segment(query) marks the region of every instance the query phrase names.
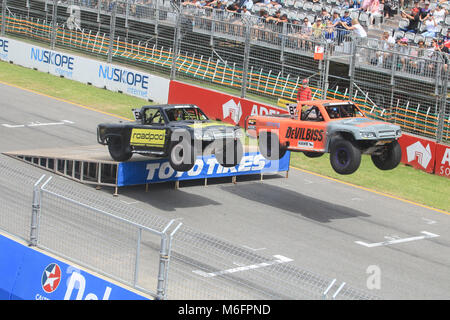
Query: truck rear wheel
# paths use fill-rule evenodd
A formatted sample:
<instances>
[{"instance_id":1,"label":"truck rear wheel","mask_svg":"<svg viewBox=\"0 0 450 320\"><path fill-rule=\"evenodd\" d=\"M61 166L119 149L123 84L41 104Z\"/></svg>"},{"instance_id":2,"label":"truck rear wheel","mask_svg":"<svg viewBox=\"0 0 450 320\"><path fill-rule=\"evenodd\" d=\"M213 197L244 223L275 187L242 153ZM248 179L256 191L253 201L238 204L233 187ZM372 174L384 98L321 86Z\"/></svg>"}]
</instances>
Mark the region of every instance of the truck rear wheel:
<instances>
[{"instance_id":1,"label":"truck rear wheel","mask_svg":"<svg viewBox=\"0 0 450 320\"><path fill-rule=\"evenodd\" d=\"M181 141L172 145L169 152L169 162L172 168L176 171L183 172L191 170L195 164L195 158L194 149L192 143L185 140L181 140Z\"/></svg>"},{"instance_id":2,"label":"truck rear wheel","mask_svg":"<svg viewBox=\"0 0 450 320\"><path fill-rule=\"evenodd\" d=\"M332 167L337 173L345 175L346 174L352 174L359 168L361 160L361 151L350 141L341 137L337 137L331 141L330 152L330 162Z\"/></svg>"},{"instance_id":3,"label":"truck rear wheel","mask_svg":"<svg viewBox=\"0 0 450 320\"><path fill-rule=\"evenodd\" d=\"M130 149L127 145L128 144L123 143L122 138L117 136L113 136L108 138L108 149L111 156L113 160L122 162L128 160L132 157L132 153Z\"/></svg>"},{"instance_id":4,"label":"truck rear wheel","mask_svg":"<svg viewBox=\"0 0 450 320\"><path fill-rule=\"evenodd\" d=\"M278 160L282 158L285 154L288 149L280 144L279 138L277 134L272 132L261 131L259 135L259 148L260 152L263 156L265 158L269 160Z\"/></svg>"},{"instance_id":5,"label":"truck rear wheel","mask_svg":"<svg viewBox=\"0 0 450 320\"><path fill-rule=\"evenodd\" d=\"M397 167L401 160L402 154L401 147L397 140L384 146L382 152L378 154L371 154L372 161L377 168L381 170L391 170Z\"/></svg>"},{"instance_id":6,"label":"truck rear wheel","mask_svg":"<svg viewBox=\"0 0 450 320\"><path fill-rule=\"evenodd\" d=\"M221 166L226 167L234 167L239 164L242 158L243 154L243 147L241 142L239 139L233 140L235 139L229 139L223 142L223 147L215 151L215 155L217 160Z\"/></svg>"}]
</instances>

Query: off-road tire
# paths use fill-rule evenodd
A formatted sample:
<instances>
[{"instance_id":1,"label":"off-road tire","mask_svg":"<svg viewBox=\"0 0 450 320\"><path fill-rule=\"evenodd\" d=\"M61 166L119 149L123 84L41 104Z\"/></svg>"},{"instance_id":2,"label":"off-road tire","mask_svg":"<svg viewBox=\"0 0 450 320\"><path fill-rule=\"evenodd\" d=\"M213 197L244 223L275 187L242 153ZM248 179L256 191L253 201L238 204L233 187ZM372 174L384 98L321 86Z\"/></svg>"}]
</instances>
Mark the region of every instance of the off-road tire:
<instances>
[{"instance_id":1,"label":"off-road tire","mask_svg":"<svg viewBox=\"0 0 450 320\"><path fill-rule=\"evenodd\" d=\"M330 162L333 169L338 173L344 175L351 174L355 172L359 167L361 162L361 151L350 141L341 137L336 137L331 141L330 150Z\"/></svg>"},{"instance_id":2,"label":"off-road tire","mask_svg":"<svg viewBox=\"0 0 450 320\"><path fill-rule=\"evenodd\" d=\"M394 141L384 146L383 145L383 150L381 154L371 154L372 161L377 168L381 170L391 170L397 167L401 160L402 154L401 146L398 141Z\"/></svg>"},{"instance_id":3,"label":"off-road tire","mask_svg":"<svg viewBox=\"0 0 450 320\"><path fill-rule=\"evenodd\" d=\"M175 171L182 172L189 171L194 167L195 163L195 158L194 149L192 143L187 141L182 140L172 144L169 153L169 161L170 165ZM189 158L184 159L184 154L189 149L190 154ZM182 157L182 159L178 159L178 155Z\"/></svg>"},{"instance_id":4,"label":"off-road tire","mask_svg":"<svg viewBox=\"0 0 450 320\"><path fill-rule=\"evenodd\" d=\"M132 157L132 153L129 147L126 143L124 143L122 138L118 136L113 136L108 138L107 143L109 152L113 160L123 162L128 160Z\"/></svg>"}]
</instances>

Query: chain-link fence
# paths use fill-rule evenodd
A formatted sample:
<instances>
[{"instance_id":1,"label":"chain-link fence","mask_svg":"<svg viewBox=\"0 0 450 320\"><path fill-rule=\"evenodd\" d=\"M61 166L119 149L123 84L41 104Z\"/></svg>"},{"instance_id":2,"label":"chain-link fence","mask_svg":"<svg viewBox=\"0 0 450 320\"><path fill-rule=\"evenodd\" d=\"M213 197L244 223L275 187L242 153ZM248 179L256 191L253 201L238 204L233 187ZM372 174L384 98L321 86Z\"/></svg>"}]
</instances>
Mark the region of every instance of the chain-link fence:
<instances>
[{"instance_id":1,"label":"chain-link fence","mask_svg":"<svg viewBox=\"0 0 450 320\"><path fill-rule=\"evenodd\" d=\"M371 117L397 123L406 131L443 141L449 141L450 129L450 108L447 103L448 77L448 56L414 46L405 49L400 43L390 47L375 39L369 39L365 44L357 43L345 30L307 27L294 22L307 19L312 23L317 15L317 7L290 1L280 10L280 14L296 18L293 23L285 22L279 23L267 22L266 17L274 13L272 9L265 12L257 3L253 6L251 14L232 12L212 8L184 5L168 0L127 1L79 0L60 1L50 0L2 0L2 34L31 38L55 48L65 48L107 60L134 66L174 79L193 81L217 88L222 88L237 95L269 103L283 105L288 101L294 101L302 79L308 78L314 98L352 99ZM324 49L324 60L314 60L314 52L319 47Z\"/></svg>"},{"instance_id":2,"label":"chain-link fence","mask_svg":"<svg viewBox=\"0 0 450 320\"><path fill-rule=\"evenodd\" d=\"M68 260L160 299L204 300L209 299L379 299L376 297L332 279L328 279L294 266L289 258L281 256L267 256L212 236L201 233L177 221L167 219L125 204L119 200L112 201L111 196L84 185L49 175L43 177L41 171L16 160L0 156L0 229Z\"/></svg>"},{"instance_id":3,"label":"chain-link fence","mask_svg":"<svg viewBox=\"0 0 450 320\"><path fill-rule=\"evenodd\" d=\"M352 69L351 81L354 85L354 93L359 92L361 96L371 96L377 106L385 110L384 117L390 121L400 125L405 131L440 140L448 140L448 119L450 112L447 106L448 71L445 58L442 53L421 48L417 48L404 53L382 48L387 44L376 40L372 40L366 45L357 45L356 49L359 53L356 57ZM446 120L446 132L442 131L445 118ZM420 88L417 86L420 80Z\"/></svg>"}]
</instances>

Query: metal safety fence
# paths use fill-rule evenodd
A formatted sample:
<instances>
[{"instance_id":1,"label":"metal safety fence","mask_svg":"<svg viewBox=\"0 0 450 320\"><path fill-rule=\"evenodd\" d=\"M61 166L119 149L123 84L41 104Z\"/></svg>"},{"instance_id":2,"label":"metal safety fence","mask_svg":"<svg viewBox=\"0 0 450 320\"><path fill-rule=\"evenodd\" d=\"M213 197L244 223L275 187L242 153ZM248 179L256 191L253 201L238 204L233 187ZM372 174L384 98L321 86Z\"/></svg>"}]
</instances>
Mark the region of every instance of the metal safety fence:
<instances>
[{"instance_id":1,"label":"metal safety fence","mask_svg":"<svg viewBox=\"0 0 450 320\"><path fill-rule=\"evenodd\" d=\"M126 204L108 193L58 176L43 175L43 171L11 158L0 156L0 230L65 259L158 299L204 300L261 299L349 299L362 300L379 298L362 290L356 289L336 279L329 279L295 266L290 259L282 256L268 256L210 235L199 232L181 223Z\"/></svg>"},{"instance_id":2,"label":"metal safety fence","mask_svg":"<svg viewBox=\"0 0 450 320\"><path fill-rule=\"evenodd\" d=\"M420 50L412 49L407 53L396 45L392 48L384 47L379 40L370 39L364 44L358 43L347 34L339 42L337 30L314 34L314 29L291 23L278 24L263 22L255 11L252 15L233 13L222 10L184 6L168 0L126 1L71 0L67 1L39 0L2 0L2 34L25 37L49 44L53 48L63 48L134 66L175 79L186 79L233 90L241 96L281 105L294 101L302 79L307 78L315 98L353 99L369 117L397 123L406 131L441 141L450 141L450 108L447 102L448 76L447 61L440 55L423 56ZM289 6L288 14L297 13L303 17L314 19L312 13L296 7L296 2ZM314 60L313 55L317 47L325 48L323 60Z\"/></svg>"}]
</instances>

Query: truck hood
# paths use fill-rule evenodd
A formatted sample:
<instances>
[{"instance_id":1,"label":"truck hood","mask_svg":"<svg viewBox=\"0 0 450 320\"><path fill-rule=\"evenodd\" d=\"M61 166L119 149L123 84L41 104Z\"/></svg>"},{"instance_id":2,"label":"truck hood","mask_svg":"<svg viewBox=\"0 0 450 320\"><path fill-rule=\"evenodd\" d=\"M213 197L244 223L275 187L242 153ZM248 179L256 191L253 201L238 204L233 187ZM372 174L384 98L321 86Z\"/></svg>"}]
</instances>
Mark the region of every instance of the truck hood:
<instances>
[{"instance_id":1,"label":"truck hood","mask_svg":"<svg viewBox=\"0 0 450 320\"><path fill-rule=\"evenodd\" d=\"M355 133L355 138L361 132L373 132L376 134L376 138L392 138L399 137L400 126L383 121L379 121L361 117L362 118L349 118L330 121L329 125L330 129L335 130L343 130Z\"/></svg>"}]
</instances>

